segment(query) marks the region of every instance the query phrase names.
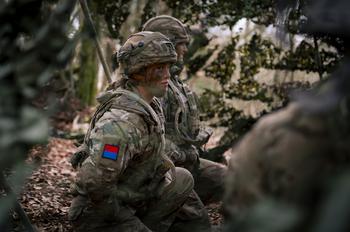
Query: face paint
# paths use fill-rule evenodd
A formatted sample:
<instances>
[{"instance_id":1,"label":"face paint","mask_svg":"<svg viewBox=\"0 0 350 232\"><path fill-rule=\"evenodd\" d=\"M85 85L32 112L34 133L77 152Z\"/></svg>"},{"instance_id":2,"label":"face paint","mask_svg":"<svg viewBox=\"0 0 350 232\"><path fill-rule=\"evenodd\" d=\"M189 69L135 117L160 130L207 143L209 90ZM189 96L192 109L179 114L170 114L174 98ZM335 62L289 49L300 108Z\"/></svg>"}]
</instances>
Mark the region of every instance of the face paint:
<instances>
[{"instance_id":1,"label":"face paint","mask_svg":"<svg viewBox=\"0 0 350 232\"><path fill-rule=\"evenodd\" d=\"M147 90L153 95L156 97L162 97L166 93L168 86L168 81L170 77L169 68L169 64L159 64L148 67L146 71L146 81L144 85Z\"/></svg>"}]
</instances>

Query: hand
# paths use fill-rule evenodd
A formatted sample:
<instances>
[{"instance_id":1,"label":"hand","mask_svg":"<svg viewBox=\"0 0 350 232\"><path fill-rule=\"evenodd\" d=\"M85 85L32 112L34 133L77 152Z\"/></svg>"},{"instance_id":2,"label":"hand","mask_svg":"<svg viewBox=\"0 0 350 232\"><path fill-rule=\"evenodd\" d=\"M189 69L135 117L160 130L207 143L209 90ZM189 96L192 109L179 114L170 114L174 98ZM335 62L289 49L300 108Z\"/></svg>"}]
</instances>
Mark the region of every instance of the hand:
<instances>
[{"instance_id":1,"label":"hand","mask_svg":"<svg viewBox=\"0 0 350 232\"><path fill-rule=\"evenodd\" d=\"M84 161L88 156L88 154L87 147L85 145L81 145L78 149L72 156L70 160L70 162L73 168L76 169L76 168L81 166Z\"/></svg>"},{"instance_id":2,"label":"hand","mask_svg":"<svg viewBox=\"0 0 350 232\"><path fill-rule=\"evenodd\" d=\"M173 150L168 153L168 157L175 163L173 164L181 164L185 162L186 160L186 155L182 152L178 150Z\"/></svg>"}]
</instances>

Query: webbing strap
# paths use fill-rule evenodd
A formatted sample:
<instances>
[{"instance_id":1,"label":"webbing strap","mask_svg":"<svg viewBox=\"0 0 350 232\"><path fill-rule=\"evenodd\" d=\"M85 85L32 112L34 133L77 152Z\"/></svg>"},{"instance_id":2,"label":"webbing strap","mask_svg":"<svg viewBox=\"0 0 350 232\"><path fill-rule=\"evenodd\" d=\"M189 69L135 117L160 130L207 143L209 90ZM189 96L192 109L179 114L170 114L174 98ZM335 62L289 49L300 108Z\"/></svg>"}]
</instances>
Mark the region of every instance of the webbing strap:
<instances>
[{"instance_id":1,"label":"webbing strap","mask_svg":"<svg viewBox=\"0 0 350 232\"><path fill-rule=\"evenodd\" d=\"M194 144L198 142L200 140L193 139L188 135L184 132L180 130L179 125L179 119L181 111L183 116L182 116L184 120L187 120L187 111L185 107L185 103L182 100L180 96L179 91L172 81L170 79L169 84L170 88L173 90L175 97L179 103L180 107L176 110L175 117L175 130L179 137L185 141L191 144Z\"/></svg>"},{"instance_id":2,"label":"webbing strap","mask_svg":"<svg viewBox=\"0 0 350 232\"><path fill-rule=\"evenodd\" d=\"M130 91L123 89L119 89L121 90L116 90L115 93L119 94L123 94L131 98L139 103L146 108L156 122L159 127L163 127L160 120L158 116L151 106L143 99L138 95ZM176 177L175 171L175 167L173 163L165 153L164 151L165 145L165 137L163 133L160 134L161 138L161 143L159 147L157 152L169 165L174 178ZM168 189L172 188L173 184L175 184L175 180L166 188Z\"/></svg>"}]
</instances>

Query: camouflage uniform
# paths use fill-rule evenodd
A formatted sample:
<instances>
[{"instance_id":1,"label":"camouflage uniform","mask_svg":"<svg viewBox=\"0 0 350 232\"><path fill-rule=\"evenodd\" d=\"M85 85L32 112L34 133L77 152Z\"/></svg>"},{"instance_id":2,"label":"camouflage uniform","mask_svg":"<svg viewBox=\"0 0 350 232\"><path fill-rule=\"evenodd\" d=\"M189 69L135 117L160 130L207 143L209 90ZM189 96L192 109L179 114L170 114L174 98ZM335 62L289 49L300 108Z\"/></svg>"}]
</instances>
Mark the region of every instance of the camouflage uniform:
<instances>
[{"instance_id":1,"label":"camouflage uniform","mask_svg":"<svg viewBox=\"0 0 350 232\"><path fill-rule=\"evenodd\" d=\"M349 108L349 90L350 84L348 76L350 72L349 45L345 43L341 45L345 52L345 57L336 70L327 81L306 94L299 92L293 95L295 99L284 108L265 116L258 120L252 129L246 134L235 148L228 165L227 182L224 203L227 218L234 229L239 228L244 231L349 231L348 213L350 209L349 198L349 169L350 165ZM304 12L307 19L302 28L310 36L314 35L319 36L327 35L329 41L336 38L341 40L346 38L350 35L350 31L345 29L350 22L348 11L350 5L349 1L314 0L309 2ZM347 215L342 220L341 215Z\"/></svg>"},{"instance_id":2,"label":"camouflage uniform","mask_svg":"<svg viewBox=\"0 0 350 232\"><path fill-rule=\"evenodd\" d=\"M140 97L132 84L132 80L127 80L124 85L114 90L105 92L99 99L101 103L93 117L82 148L79 154L87 157L83 162L79 170L73 190L74 197L69 212L69 218L77 231L168 231L173 222L177 212L193 190L193 179L190 173L185 169L175 167L171 160L164 154L164 131L160 104L155 98L150 105ZM160 33L143 32L132 35L118 53L122 67L131 74L150 64L162 62L166 63L173 62L176 58L176 54L172 45L168 39ZM146 60L143 64L134 62L137 58ZM130 41L141 36L139 41Z\"/></svg>"},{"instance_id":3,"label":"camouflage uniform","mask_svg":"<svg viewBox=\"0 0 350 232\"><path fill-rule=\"evenodd\" d=\"M223 189L224 184L223 181L227 169L224 165L200 158L198 149L207 142L212 132L209 128L204 128L200 125L198 103L196 94L191 91L187 85L182 82L178 76L182 70L183 65L181 60L171 67L172 72L169 85L169 90L161 101L166 122L165 125L167 144L167 149L177 151L172 153L171 157L176 166L184 167L192 173L195 179L195 190L203 201L207 203L213 201L218 201L222 199ZM143 30L154 31L159 31L165 35L176 45L180 43L189 43L189 37L183 24L178 20L170 16L158 16L145 23Z\"/></svg>"}]
</instances>

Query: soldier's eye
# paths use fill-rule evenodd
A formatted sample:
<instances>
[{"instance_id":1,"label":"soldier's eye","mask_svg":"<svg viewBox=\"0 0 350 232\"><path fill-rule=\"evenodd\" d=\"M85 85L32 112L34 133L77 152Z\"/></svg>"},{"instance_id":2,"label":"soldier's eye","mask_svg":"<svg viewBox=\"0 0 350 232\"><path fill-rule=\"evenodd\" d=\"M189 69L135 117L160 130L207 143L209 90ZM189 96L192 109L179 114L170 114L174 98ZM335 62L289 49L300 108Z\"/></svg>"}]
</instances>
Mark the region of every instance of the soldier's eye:
<instances>
[{"instance_id":1,"label":"soldier's eye","mask_svg":"<svg viewBox=\"0 0 350 232\"><path fill-rule=\"evenodd\" d=\"M158 67L157 66L155 70L158 72L161 72L163 69L163 67L161 66Z\"/></svg>"}]
</instances>

